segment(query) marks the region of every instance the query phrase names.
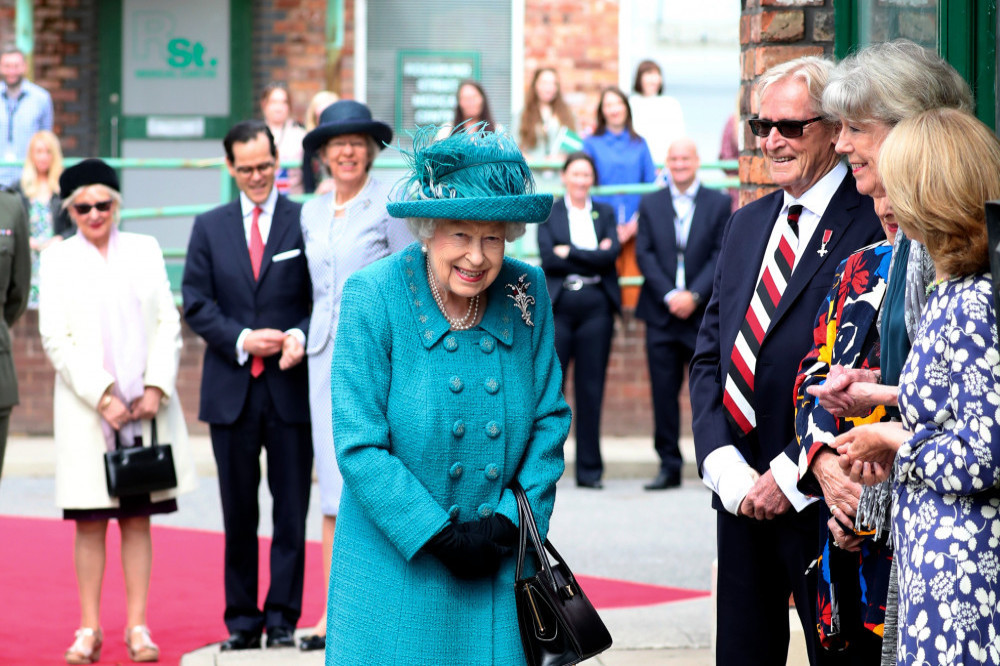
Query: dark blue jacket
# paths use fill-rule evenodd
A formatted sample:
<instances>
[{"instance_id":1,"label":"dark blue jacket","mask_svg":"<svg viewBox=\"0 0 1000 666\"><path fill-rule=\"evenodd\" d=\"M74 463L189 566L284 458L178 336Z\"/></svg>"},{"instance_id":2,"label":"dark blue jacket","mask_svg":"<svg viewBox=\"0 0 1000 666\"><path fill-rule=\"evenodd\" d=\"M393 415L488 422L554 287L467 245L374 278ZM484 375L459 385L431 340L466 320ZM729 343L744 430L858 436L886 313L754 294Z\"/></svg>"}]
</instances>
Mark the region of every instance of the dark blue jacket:
<instances>
[{"instance_id":1,"label":"dark blue jacket","mask_svg":"<svg viewBox=\"0 0 1000 666\"><path fill-rule=\"evenodd\" d=\"M236 355L236 341L243 329L273 328L284 331L293 328L308 332L312 293L300 223L301 206L280 195L276 203L258 280L254 280L239 201L218 207L195 218L188 249L182 284L184 317L191 329L205 340L207 346L203 366L199 419L212 424L231 424L240 416L249 387L251 362L239 365ZM278 368L279 353L265 359L264 377L279 417L287 423L305 423L309 421L307 370L304 362L284 371ZM273 257L284 253L287 258L274 262Z\"/></svg>"},{"instance_id":2,"label":"dark blue jacket","mask_svg":"<svg viewBox=\"0 0 1000 666\"><path fill-rule=\"evenodd\" d=\"M769 462L783 452L797 465L799 449L794 426L794 384L799 364L811 347L816 313L832 285L837 267L849 254L884 237L870 197L858 194L853 176L847 175L834 195L798 263L781 298L758 354L754 383L757 437L743 437L731 426L722 403L724 385L738 331L744 319L756 284L770 232L781 210L784 194L779 190L736 211L727 224L715 275L712 295L706 309L690 371L690 394L698 470L710 453L723 446L735 445L749 464L762 474L769 469ZM819 255L825 230L832 231L824 255ZM712 500L717 509L723 509L716 496Z\"/></svg>"}]
</instances>

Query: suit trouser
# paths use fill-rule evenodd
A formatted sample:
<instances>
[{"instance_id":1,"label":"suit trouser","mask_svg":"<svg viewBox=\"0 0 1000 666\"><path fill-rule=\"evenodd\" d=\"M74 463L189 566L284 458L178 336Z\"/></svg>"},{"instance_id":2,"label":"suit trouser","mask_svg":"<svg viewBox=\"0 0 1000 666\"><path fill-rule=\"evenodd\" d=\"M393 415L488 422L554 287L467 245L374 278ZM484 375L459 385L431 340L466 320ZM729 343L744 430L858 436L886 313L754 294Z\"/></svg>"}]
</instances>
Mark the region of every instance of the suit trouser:
<instances>
[{"instance_id":1,"label":"suit trouser","mask_svg":"<svg viewBox=\"0 0 1000 666\"><path fill-rule=\"evenodd\" d=\"M610 354L614 323L614 312L608 297L599 285L588 285L577 291L562 290L554 314L556 351L565 377L570 358L574 360L574 384L576 451L576 479L586 481L600 480L603 471L603 464L600 451L600 432L601 410L608 361Z\"/></svg>"},{"instance_id":2,"label":"suit trouser","mask_svg":"<svg viewBox=\"0 0 1000 666\"><path fill-rule=\"evenodd\" d=\"M9 423L12 407L0 407L0 476L2 476L2 472L8 433Z\"/></svg>"},{"instance_id":3,"label":"suit trouser","mask_svg":"<svg viewBox=\"0 0 1000 666\"><path fill-rule=\"evenodd\" d=\"M294 630L301 613L305 548L305 525L311 485L312 451L309 423L291 424L283 422L276 412L264 376L251 381L245 405L239 418L231 425L211 424L210 431L218 472L225 530L225 589L226 599L225 622L229 631L260 632L262 628L286 627ZM258 491L261 477L260 452L262 447L266 450L268 484L273 500L273 536L270 554L270 583L262 613L258 608Z\"/></svg>"},{"instance_id":4,"label":"suit trouser","mask_svg":"<svg viewBox=\"0 0 1000 666\"><path fill-rule=\"evenodd\" d=\"M679 446L680 420L679 396L683 383L686 369L693 355L693 348L656 327L647 325L646 334L646 348L654 412L654 447L660 459L661 471L679 478L683 467L683 460Z\"/></svg>"},{"instance_id":5,"label":"suit trouser","mask_svg":"<svg viewBox=\"0 0 1000 666\"><path fill-rule=\"evenodd\" d=\"M789 639L789 594L794 597L796 609L803 627L810 664L817 666L860 664L851 653L830 653L820 648L816 626L816 573L807 576L803 573L819 553L818 534L818 506L814 504L796 514L793 510L770 521L761 521L732 515L724 511L717 511L718 567L717 607L718 629L716 660L717 666L782 666L786 663Z\"/></svg>"}]
</instances>

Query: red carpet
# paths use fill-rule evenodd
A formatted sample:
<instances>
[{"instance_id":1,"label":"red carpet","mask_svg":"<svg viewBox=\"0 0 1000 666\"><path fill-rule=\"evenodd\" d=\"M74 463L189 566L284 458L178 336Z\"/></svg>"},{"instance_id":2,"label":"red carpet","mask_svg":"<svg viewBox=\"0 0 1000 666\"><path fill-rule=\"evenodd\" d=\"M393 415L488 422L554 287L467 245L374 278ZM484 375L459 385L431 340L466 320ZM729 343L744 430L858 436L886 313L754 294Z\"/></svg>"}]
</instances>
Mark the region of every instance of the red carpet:
<instances>
[{"instance_id":1,"label":"red carpet","mask_svg":"<svg viewBox=\"0 0 1000 666\"><path fill-rule=\"evenodd\" d=\"M0 663L21 666L63 663L63 651L70 645L80 616L73 563L73 522L0 516ZM148 622L161 649L161 664L177 664L182 655L207 644L222 640L227 634L222 619L224 607L222 570L223 542L221 533L153 526L154 556ZM108 527L108 553L102 600L102 621L106 635L101 664L130 663L124 645L125 599L119 552L120 540L116 524ZM591 577L579 576L579 581L599 610L657 604L707 596L709 592L688 590ZM303 602L303 626L308 626L320 616L323 602L320 545L311 541L307 548L306 585ZM261 539L260 568L266 573L270 540ZM261 581L261 596L266 592L266 581Z\"/></svg>"}]
</instances>

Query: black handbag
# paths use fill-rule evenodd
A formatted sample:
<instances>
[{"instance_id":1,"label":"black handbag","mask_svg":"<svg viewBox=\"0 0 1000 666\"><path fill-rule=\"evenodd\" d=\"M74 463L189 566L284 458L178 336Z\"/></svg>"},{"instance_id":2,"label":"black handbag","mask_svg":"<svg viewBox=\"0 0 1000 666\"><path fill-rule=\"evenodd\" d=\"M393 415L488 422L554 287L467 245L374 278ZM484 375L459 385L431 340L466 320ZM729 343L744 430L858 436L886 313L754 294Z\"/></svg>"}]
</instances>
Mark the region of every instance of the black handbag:
<instances>
[{"instance_id":1,"label":"black handbag","mask_svg":"<svg viewBox=\"0 0 1000 666\"><path fill-rule=\"evenodd\" d=\"M578 584L566 563L549 541L542 544L530 505L522 487L516 481L510 486L517 500L520 530L515 579L516 607L521 640L529 666L563 666L576 664L609 648L613 642L611 636L597 612ZM522 569L529 541L535 552L540 567L536 575L522 579ZM551 565L546 550L556 562Z\"/></svg>"},{"instance_id":2,"label":"black handbag","mask_svg":"<svg viewBox=\"0 0 1000 666\"><path fill-rule=\"evenodd\" d=\"M177 483L171 444L159 444L155 417L151 424L151 446L135 446L122 448L119 443L115 450L106 452L104 456L108 494L118 498L150 493L175 488Z\"/></svg>"}]
</instances>

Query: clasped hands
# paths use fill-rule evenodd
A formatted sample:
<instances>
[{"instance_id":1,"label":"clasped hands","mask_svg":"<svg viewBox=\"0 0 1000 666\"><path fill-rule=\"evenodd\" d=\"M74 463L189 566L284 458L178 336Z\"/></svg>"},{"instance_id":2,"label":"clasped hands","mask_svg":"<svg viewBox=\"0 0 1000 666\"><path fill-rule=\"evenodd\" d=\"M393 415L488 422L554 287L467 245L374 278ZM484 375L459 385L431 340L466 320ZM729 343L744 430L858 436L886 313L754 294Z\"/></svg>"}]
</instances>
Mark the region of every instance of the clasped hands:
<instances>
[{"instance_id":1,"label":"clasped hands","mask_svg":"<svg viewBox=\"0 0 1000 666\"><path fill-rule=\"evenodd\" d=\"M571 245L567 244L553 246L553 254L562 259L566 259L568 257L571 250ZM614 242L610 238L606 238L601 240L598 246L599 250L610 250Z\"/></svg>"},{"instance_id":2,"label":"clasped hands","mask_svg":"<svg viewBox=\"0 0 1000 666\"><path fill-rule=\"evenodd\" d=\"M293 367L302 361L304 354L304 348L296 336L271 328L251 330L246 336L243 342L244 350L252 356L257 356L264 358L272 356L280 352L279 367L282 371Z\"/></svg>"},{"instance_id":3,"label":"clasped hands","mask_svg":"<svg viewBox=\"0 0 1000 666\"><path fill-rule=\"evenodd\" d=\"M495 514L485 519L448 525L425 544L424 549L444 564L454 576L461 579L470 580L491 576L497 571L503 558L511 554L518 538L518 529L507 517L500 514Z\"/></svg>"},{"instance_id":4,"label":"clasped hands","mask_svg":"<svg viewBox=\"0 0 1000 666\"><path fill-rule=\"evenodd\" d=\"M866 416L875 406L881 404L895 405L895 388L879 385L880 374L868 369L850 368L839 365L832 365L823 384L810 386L806 389L807 393L817 398L821 407L837 418Z\"/></svg>"},{"instance_id":5,"label":"clasped hands","mask_svg":"<svg viewBox=\"0 0 1000 666\"><path fill-rule=\"evenodd\" d=\"M116 396L112 394L104 407L98 410L101 417L116 431L128 422L145 419L152 419L157 413L164 394L161 389L151 386L146 386L142 396L132 401L130 405L126 405Z\"/></svg>"}]
</instances>

